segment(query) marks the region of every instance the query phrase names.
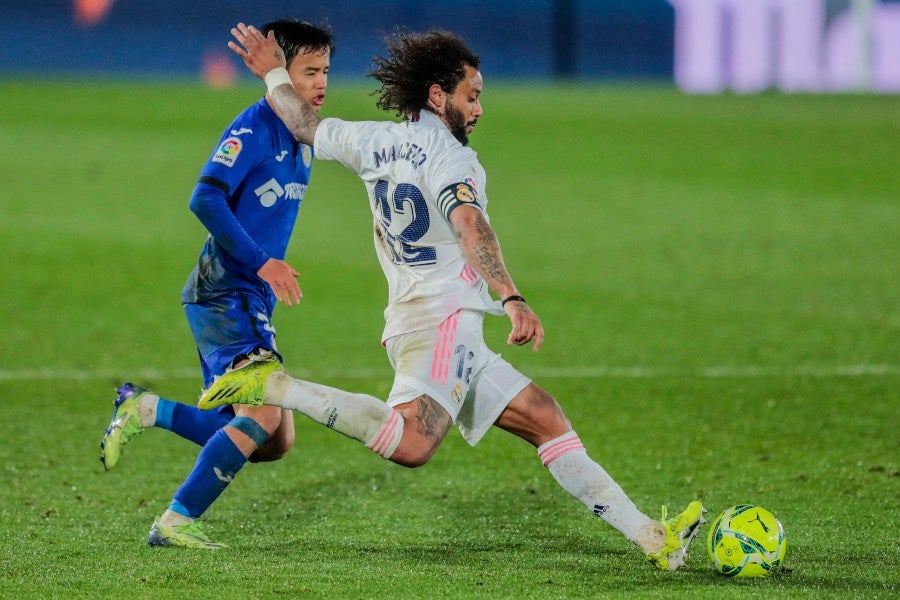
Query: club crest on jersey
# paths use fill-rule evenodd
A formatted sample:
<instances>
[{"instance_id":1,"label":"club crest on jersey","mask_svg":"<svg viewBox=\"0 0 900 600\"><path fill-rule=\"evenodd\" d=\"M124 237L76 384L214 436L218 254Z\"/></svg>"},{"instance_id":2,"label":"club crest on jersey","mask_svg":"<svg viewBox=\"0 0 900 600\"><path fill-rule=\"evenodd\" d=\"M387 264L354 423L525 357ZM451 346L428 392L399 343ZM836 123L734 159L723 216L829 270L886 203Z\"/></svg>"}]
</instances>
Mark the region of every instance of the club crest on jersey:
<instances>
[{"instance_id":1,"label":"club crest on jersey","mask_svg":"<svg viewBox=\"0 0 900 600\"><path fill-rule=\"evenodd\" d=\"M456 199L465 203L473 203L476 199L475 191L471 185L467 183L461 183L457 185L455 192Z\"/></svg>"},{"instance_id":2,"label":"club crest on jersey","mask_svg":"<svg viewBox=\"0 0 900 600\"><path fill-rule=\"evenodd\" d=\"M304 166L308 168L311 166L312 158L312 154L309 146L305 145L300 146L302 147L301 154Z\"/></svg>"},{"instance_id":3,"label":"club crest on jersey","mask_svg":"<svg viewBox=\"0 0 900 600\"><path fill-rule=\"evenodd\" d=\"M463 386L458 382L454 387L451 392L451 397L452 401L456 404L461 404L463 397Z\"/></svg>"},{"instance_id":4,"label":"club crest on jersey","mask_svg":"<svg viewBox=\"0 0 900 600\"><path fill-rule=\"evenodd\" d=\"M223 141L213 157L212 161L217 162L226 166L232 167L242 149L243 145L242 141L235 137L230 137Z\"/></svg>"}]
</instances>

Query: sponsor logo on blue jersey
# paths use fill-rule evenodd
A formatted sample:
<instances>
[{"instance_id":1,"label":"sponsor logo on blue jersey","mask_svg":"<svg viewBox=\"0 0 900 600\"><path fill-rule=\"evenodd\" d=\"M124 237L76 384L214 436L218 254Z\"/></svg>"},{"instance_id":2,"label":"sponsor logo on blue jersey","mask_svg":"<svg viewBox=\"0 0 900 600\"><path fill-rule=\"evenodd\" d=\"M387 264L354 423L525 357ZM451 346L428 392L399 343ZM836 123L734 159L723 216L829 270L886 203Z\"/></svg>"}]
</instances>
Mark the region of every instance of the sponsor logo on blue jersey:
<instances>
[{"instance_id":1,"label":"sponsor logo on blue jersey","mask_svg":"<svg viewBox=\"0 0 900 600\"><path fill-rule=\"evenodd\" d=\"M255 189L254 192L259 199L262 206L267 208L273 206L284 193L284 188L279 184L275 178L272 178Z\"/></svg>"},{"instance_id":2,"label":"sponsor logo on blue jersey","mask_svg":"<svg viewBox=\"0 0 900 600\"><path fill-rule=\"evenodd\" d=\"M308 187L308 184L296 183L289 183L284 186L280 185L275 178L268 179L268 181L254 189L254 193L258 196L261 206L268 208L273 206L281 197L292 200L302 200Z\"/></svg>"}]
</instances>

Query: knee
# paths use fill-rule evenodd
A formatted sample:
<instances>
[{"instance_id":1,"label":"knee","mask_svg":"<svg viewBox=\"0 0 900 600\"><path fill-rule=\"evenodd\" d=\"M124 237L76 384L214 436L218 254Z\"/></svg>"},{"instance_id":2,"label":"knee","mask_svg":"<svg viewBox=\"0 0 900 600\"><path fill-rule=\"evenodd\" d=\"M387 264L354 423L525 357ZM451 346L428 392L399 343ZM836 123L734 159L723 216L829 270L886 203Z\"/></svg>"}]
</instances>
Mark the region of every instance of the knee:
<instances>
[{"instance_id":1,"label":"knee","mask_svg":"<svg viewBox=\"0 0 900 600\"><path fill-rule=\"evenodd\" d=\"M257 447L248 458L251 462L263 462L279 460L288 452L293 445L294 439L293 427L284 427L282 421L282 412L276 407L264 406L256 408L241 407L245 410L237 411L237 415L228 425L248 437Z\"/></svg>"},{"instance_id":2,"label":"knee","mask_svg":"<svg viewBox=\"0 0 900 600\"><path fill-rule=\"evenodd\" d=\"M295 438L293 430L288 432L279 431L258 448L248 459L251 462L257 463L262 462L273 462L281 459L290 451L294 444Z\"/></svg>"},{"instance_id":3,"label":"knee","mask_svg":"<svg viewBox=\"0 0 900 600\"><path fill-rule=\"evenodd\" d=\"M272 437L281 425L282 419L282 409L279 407L267 405L257 407L252 407L242 406L236 411L236 415L240 417L247 417L253 420Z\"/></svg>"},{"instance_id":4,"label":"knee","mask_svg":"<svg viewBox=\"0 0 900 600\"><path fill-rule=\"evenodd\" d=\"M295 441L295 433L292 421L285 419L282 410L276 407L265 406L261 408L266 410L253 413L251 418L262 428L267 432L271 432L266 440L258 444L258 448L249 458L250 462L270 462L280 460L291 450ZM267 410L273 408L277 410Z\"/></svg>"},{"instance_id":5,"label":"knee","mask_svg":"<svg viewBox=\"0 0 900 600\"><path fill-rule=\"evenodd\" d=\"M406 445L402 442L389 460L395 463L408 468L417 468L425 465L435 453L437 446Z\"/></svg>"},{"instance_id":6,"label":"knee","mask_svg":"<svg viewBox=\"0 0 900 600\"><path fill-rule=\"evenodd\" d=\"M417 468L425 465L431 457L429 456L420 455L418 456L412 456L392 457L391 461L401 466L409 468Z\"/></svg>"},{"instance_id":7,"label":"knee","mask_svg":"<svg viewBox=\"0 0 900 600\"><path fill-rule=\"evenodd\" d=\"M496 425L524 439L536 447L565 433L572 429L572 425L555 399L545 391L532 383L516 396L499 418Z\"/></svg>"},{"instance_id":8,"label":"knee","mask_svg":"<svg viewBox=\"0 0 900 600\"><path fill-rule=\"evenodd\" d=\"M289 451L293 445L291 440L291 443L285 444L265 444L257 449L248 459L249 462L256 463L277 461L283 458Z\"/></svg>"}]
</instances>

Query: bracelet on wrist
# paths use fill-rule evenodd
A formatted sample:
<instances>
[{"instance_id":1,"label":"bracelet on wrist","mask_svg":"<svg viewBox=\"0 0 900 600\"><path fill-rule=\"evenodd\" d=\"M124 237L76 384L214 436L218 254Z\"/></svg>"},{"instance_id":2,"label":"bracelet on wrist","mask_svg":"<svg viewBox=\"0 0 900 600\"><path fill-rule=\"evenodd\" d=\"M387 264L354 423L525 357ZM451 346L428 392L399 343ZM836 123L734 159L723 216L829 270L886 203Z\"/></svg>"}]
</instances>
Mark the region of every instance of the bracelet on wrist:
<instances>
[{"instance_id":1,"label":"bracelet on wrist","mask_svg":"<svg viewBox=\"0 0 900 600\"><path fill-rule=\"evenodd\" d=\"M508 302L515 301L520 301L526 303L525 298L519 295L511 295L501 300L501 306L504 307Z\"/></svg>"}]
</instances>

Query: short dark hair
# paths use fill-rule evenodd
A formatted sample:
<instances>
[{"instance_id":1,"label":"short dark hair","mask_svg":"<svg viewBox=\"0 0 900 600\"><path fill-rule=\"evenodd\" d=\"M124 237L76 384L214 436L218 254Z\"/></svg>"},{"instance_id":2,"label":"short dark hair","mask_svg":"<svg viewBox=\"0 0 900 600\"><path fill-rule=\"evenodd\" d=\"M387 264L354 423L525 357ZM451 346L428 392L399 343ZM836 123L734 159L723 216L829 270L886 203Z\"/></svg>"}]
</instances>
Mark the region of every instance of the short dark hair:
<instances>
[{"instance_id":1,"label":"short dark hair","mask_svg":"<svg viewBox=\"0 0 900 600\"><path fill-rule=\"evenodd\" d=\"M264 36L270 31L274 31L276 40L284 52L286 63L290 64L301 51L305 53L313 52L323 54L328 51L330 55L334 55L335 44L333 36L326 26L317 26L305 21L297 19L281 19L265 24L261 30Z\"/></svg>"},{"instance_id":2,"label":"short dark hair","mask_svg":"<svg viewBox=\"0 0 900 600\"><path fill-rule=\"evenodd\" d=\"M395 111L398 116L410 116L426 108L430 85L437 83L445 92L452 93L465 76L465 67L479 68L481 58L469 49L461 37L448 31L432 30L425 33L398 33L385 39L388 58L377 56L373 59L375 67L367 74L381 83L380 88L373 93L379 96L376 104L382 110Z\"/></svg>"}]
</instances>

